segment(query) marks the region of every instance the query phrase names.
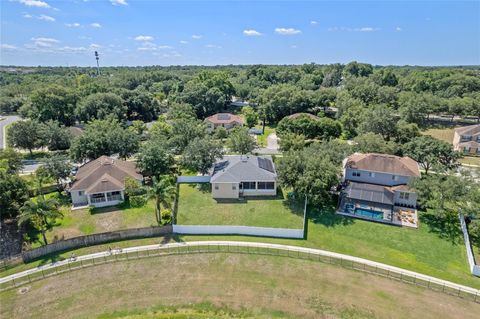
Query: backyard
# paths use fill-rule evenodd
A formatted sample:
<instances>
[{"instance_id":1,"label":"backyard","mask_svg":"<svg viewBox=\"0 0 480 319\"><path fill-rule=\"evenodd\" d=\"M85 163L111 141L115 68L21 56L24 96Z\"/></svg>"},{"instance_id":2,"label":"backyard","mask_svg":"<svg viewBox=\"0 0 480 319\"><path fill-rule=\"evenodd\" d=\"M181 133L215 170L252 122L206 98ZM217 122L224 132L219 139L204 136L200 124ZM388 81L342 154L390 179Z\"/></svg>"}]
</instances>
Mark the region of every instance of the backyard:
<instances>
[{"instance_id":1,"label":"backyard","mask_svg":"<svg viewBox=\"0 0 480 319\"><path fill-rule=\"evenodd\" d=\"M453 142L454 134L454 128L450 127L446 128L431 128L423 132L422 133L422 134L431 136L440 140L447 141L445 142L451 143Z\"/></svg>"},{"instance_id":2,"label":"backyard","mask_svg":"<svg viewBox=\"0 0 480 319\"><path fill-rule=\"evenodd\" d=\"M47 239L50 243L59 240L96 233L106 232L130 228L135 228L153 226L157 225L154 213L154 205L153 201L149 201L143 207L132 207L127 203L116 206L103 208L72 210L70 204L65 198L61 198L63 201L61 208L64 217L55 221L47 231ZM27 236L33 248L40 246L44 243L39 232L29 232ZM47 196L59 198L58 194L53 193Z\"/></svg>"},{"instance_id":3,"label":"backyard","mask_svg":"<svg viewBox=\"0 0 480 319\"><path fill-rule=\"evenodd\" d=\"M182 225L236 225L266 227L291 228L302 228L303 224L303 203L292 203L286 199L286 194L280 194L279 196L271 198L248 198L243 201L233 200L216 202L211 195L210 184L180 184L179 200L177 214L177 224Z\"/></svg>"}]
</instances>

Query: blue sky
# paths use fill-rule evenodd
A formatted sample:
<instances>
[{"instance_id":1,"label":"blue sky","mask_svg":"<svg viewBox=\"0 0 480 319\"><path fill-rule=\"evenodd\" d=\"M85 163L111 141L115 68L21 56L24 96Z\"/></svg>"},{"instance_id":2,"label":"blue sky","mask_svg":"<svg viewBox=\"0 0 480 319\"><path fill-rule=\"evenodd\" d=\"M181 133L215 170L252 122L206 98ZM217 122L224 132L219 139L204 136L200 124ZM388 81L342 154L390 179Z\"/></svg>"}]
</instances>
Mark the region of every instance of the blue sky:
<instances>
[{"instance_id":1,"label":"blue sky","mask_svg":"<svg viewBox=\"0 0 480 319\"><path fill-rule=\"evenodd\" d=\"M337 1L333 2L325 1L221 1L83 0L60 1L46 0L1 0L1 46L0 65L66 65L92 66L96 63L93 54L96 49L101 55L100 63L104 66L120 65L257 64L345 63L353 60L382 65L465 65L480 64L480 1Z\"/></svg>"}]
</instances>

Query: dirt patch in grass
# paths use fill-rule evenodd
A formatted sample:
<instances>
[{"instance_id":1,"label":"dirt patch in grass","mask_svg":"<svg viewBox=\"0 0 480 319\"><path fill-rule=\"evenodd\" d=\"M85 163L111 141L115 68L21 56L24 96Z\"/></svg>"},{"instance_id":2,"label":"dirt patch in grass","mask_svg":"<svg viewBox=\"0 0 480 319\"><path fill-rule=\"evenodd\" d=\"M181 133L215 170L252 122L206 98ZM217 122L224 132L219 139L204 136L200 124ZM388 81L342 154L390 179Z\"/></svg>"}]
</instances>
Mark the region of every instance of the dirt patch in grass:
<instances>
[{"instance_id":1,"label":"dirt patch in grass","mask_svg":"<svg viewBox=\"0 0 480 319\"><path fill-rule=\"evenodd\" d=\"M279 317L326 318L477 318L480 308L480 304L380 277L307 260L299 260L282 257L227 254L170 256L129 261L97 266L49 278L30 285L30 289L23 293L13 290L0 293L1 308L0 318L89 318L116 311L129 311L159 306L175 306L208 302L218 307L227 307L234 310L248 309L253 315L269 312Z\"/></svg>"}]
</instances>

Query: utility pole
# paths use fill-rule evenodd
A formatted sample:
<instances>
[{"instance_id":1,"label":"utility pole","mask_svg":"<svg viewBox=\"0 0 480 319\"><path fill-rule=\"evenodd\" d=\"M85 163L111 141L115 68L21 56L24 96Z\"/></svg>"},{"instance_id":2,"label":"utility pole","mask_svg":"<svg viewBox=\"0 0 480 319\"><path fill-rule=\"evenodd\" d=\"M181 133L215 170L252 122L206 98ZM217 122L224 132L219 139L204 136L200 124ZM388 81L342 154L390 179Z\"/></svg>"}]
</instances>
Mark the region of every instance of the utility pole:
<instances>
[{"instance_id":1,"label":"utility pole","mask_svg":"<svg viewBox=\"0 0 480 319\"><path fill-rule=\"evenodd\" d=\"M97 66L97 76L100 76L99 63L99 55L97 51L95 51L95 55Z\"/></svg>"}]
</instances>

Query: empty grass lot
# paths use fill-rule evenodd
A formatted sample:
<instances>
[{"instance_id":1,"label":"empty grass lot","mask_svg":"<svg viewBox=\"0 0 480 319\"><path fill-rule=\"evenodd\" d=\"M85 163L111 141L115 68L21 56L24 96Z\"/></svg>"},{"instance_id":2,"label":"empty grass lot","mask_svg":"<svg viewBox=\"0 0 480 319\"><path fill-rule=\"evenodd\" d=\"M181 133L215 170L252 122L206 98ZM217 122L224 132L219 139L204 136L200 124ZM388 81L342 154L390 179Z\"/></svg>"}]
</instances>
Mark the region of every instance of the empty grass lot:
<instances>
[{"instance_id":1,"label":"empty grass lot","mask_svg":"<svg viewBox=\"0 0 480 319\"><path fill-rule=\"evenodd\" d=\"M58 275L15 289L0 293L0 318L7 318L214 318L425 318L477 318L480 311L480 305L463 299L381 277L318 262L282 257L222 253L168 256L126 261L96 266Z\"/></svg>"},{"instance_id":2,"label":"empty grass lot","mask_svg":"<svg viewBox=\"0 0 480 319\"><path fill-rule=\"evenodd\" d=\"M232 225L287 228L302 228L303 224L303 203L291 204L281 195L274 198L249 198L245 201L231 200L218 202L212 198L209 184L181 184L180 187L177 217L177 224L182 225Z\"/></svg>"},{"instance_id":3,"label":"empty grass lot","mask_svg":"<svg viewBox=\"0 0 480 319\"><path fill-rule=\"evenodd\" d=\"M427 135L429 135L440 140L441 140L445 141L449 143L453 143L454 132L454 128L432 128L422 132L422 134Z\"/></svg>"}]
</instances>

